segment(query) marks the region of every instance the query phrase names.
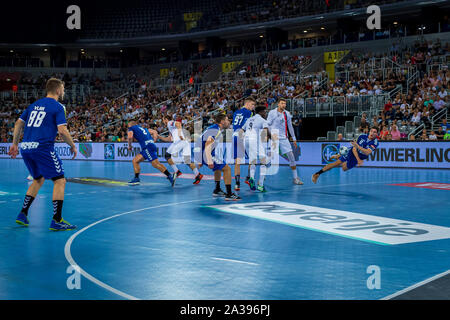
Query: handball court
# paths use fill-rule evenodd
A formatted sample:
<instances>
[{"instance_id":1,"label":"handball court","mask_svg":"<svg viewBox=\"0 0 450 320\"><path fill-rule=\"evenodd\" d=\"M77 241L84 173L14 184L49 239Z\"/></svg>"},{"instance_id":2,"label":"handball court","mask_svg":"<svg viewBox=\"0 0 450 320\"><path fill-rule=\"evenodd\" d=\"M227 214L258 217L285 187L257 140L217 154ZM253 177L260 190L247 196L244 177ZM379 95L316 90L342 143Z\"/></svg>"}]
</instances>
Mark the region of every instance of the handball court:
<instances>
[{"instance_id":1,"label":"handball court","mask_svg":"<svg viewBox=\"0 0 450 320\"><path fill-rule=\"evenodd\" d=\"M345 173L336 169L322 175L316 185L311 182L311 175L320 167L299 167L299 176L306 183L302 186L293 185L289 167L280 167L278 174L266 178L267 193L252 191L241 181L240 202L228 202L211 196L214 185L213 181L205 179L198 185L192 185L191 171L184 165L179 166L184 175L178 178L174 188L147 163L142 164L141 185L132 187L125 184L134 176L131 162L63 161L67 179L63 218L79 227L74 231L52 232L48 229L52 215L52 181L46 181L29 212L30 226L26 228L15 223L28 185L26 168L22 160L3 160L0 164L0 299L173 299L177 300L216 299L286 300L315 299L450 299L450 170L434 170L357 168ZM301 218L305 211L314 212L316 220L325 213L372 221L358 231L344 231L346 226L320 222ZM435 239L403 229L374 232L377 221L386 226L428 228ZM74 283L74 268L80 270L79 287L68 289L68 283ZM211 175L211 171L203 166L201 173ZM248 169L243 165L241 176L245 177ZM402 243L392 244L388 238Z\"/></svg>"}]
</instances>

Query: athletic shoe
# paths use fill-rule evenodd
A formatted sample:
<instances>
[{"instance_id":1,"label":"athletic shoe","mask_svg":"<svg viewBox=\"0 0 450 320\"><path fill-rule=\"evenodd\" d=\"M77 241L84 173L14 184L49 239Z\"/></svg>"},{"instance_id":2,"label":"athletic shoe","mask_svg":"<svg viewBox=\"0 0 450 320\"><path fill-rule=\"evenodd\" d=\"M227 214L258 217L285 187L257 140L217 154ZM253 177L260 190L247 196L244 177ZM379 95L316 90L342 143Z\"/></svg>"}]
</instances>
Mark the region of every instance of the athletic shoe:
<instances>
[{"instance_id":1,"label":"athletic shoe","mask_svg":"<svg viewBox=\"0 0 450 320\"><path fill-rule=\"evenodd\" d=\"M216 191L216 189L213 193L213 197L224 197L226 196L225 192L221 191L223 190Z\"/></svg>"},{"instance_id":2,"label":"athletic shoe","mask_svg":"<svg viewBox=\"0 0 450 320\"><path fill-rule=\"evenodd\" d=\"M32 176L30 175L28 175L27 180L32 181L34 180Z\"/></svg>"},{"instance_id":3,"label":"athletic shoe","mask_svg":"<svg viewBox=\"0 0 450 320\"><path fill-rule=\"evenodd\" d=\"M253 178L249 178L248 183L248 184L250 188L250 190L251 190L255 191L256 189L256 184L254 179Z\"/></svg>"},{"instance_id":4,"label":"athletic shoe","mask_svg":"<svg viewBox=\"0 0 450 320\"><path fill-rule=\"evenodd\" d=\"M316 184L318 179L320 175L316 173L314 174L313 174L311 179L314 184Z\"/></svg>"},{"instance_id":5,"label":"athletic shoe","mask_svg":"<svg viewBox=\"0 0 450 320\"><path fill-rule=\"evenodd\" d=\"M130 185L139 185L140 183L140 179L135 177L136 178L134 178L130 181L127 183Z\"/></svg>"},{"instance_id":6,"label":"athletic shoe","mask_svg":"<svg viewBox=\"0 0 450 320\"><path fill-rule=\"evenodd\" d=\"M265 187L263 186L265 185L258 185L257 188L258 191L262 192L266 192L267 191Z\"/></svg>"},{"instance_id":7,"label":"athletic shoe","mask_svg":"<svg viewBox=\"0 0 450 320\"><path fill-rule=\"evenodd\" d=\"M195 181L192 183L195 185L199 184L203 177L203 175L199 173L195 178Z\"/></svg>"},{"instance_id":8,"label":"athletic shoe","mask_svg":"<svg viewBox=\"0 0 450 320\"><path fill-rule=\"evenodd\" d=\"M297 185L303 185L304 184L298 177L293 179L293 183Z\"/></svg>"},{"instance_id":9,"label":"athletic shoe","mask_svg":"<svg viewBox=\"0 0 450 320\"><path fill-rule=\"evenodd\" d=\"M235 191L239 191L240 189L240 185L239 184L235 184L235 188L234 186Z\"/></svg>"},{"instance_id":10,"label":"athletic shoe","mask_svg":"<svg viewBox=\"0 0 450 320\"><path fill-rule=\"evenodd\" d=\"M60 222L58 222L55 220L53 218L49 229L53 231L66 231L75 229L77 227L74 225L72 225L63 219L62 218Z\"/></svg>"},{"instance_id":11,"label":"athletic shoe","mask_svg":"<svg viewBox=\"0 0 450 320\"><path fill-rule=\"evenodd\" d=\"M178 177L182 175L182 173L179 169L176 173L177 177Z\"/></svg>"},{"instance_id":12,"label":"athletic shoe","mask_svg":"<svg viewBox=\"0 0 450 320\"><path fill-rule=\"evenodd\" d=\"M250 186L249 182L250 178L251 177L246 177L245 182L247 184Z\"/></svg>"},{"instance_id":13,"label":"athletic shoe","mask_svg":"<svg viewBox=\"0 0 450 320\"><path fill-rule=\"evenodd\" d=\"M177 178L177 173L174 173L170 175L166 178L171 182L171 186L173 187L175 183L175 181Z\"/></svg>"},{"instance_id":14,"label":"athletic shoe","mask_svg":"<svg viewBox=\"0 0 450 320\"><path fill-rule=\"evenodd\" d=\"M233 193L230 194L232 195L226 195L225 197L225 201L238 201L242 199L237 195Z\"/></svg>"},{"instance_id":15,"label":"athletic shoe","mask_svg":"<svg viewBox=\"0 0 450 320\"><path fill-rule=\"evenodd\" d=\"M16 219L16 223L17 223L24 226L28 227L29 223L29 221L27 217L24 213L20 212Z\"/></svg>"}]
</instances>

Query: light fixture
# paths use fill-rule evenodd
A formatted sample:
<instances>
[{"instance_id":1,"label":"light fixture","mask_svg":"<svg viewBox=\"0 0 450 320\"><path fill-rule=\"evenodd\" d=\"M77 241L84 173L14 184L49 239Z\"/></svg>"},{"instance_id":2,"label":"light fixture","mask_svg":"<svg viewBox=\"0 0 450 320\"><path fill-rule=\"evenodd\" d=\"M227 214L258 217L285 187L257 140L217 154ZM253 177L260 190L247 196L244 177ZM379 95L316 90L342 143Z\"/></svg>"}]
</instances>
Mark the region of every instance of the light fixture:
<instances>
[{"instance_id":1,"label":"light fixture","mask_svg":"<svg viewBox=\"0 0 450 320\"><path fill-rule=\"evenodd\" d=\"M261 35L258 37L262 38L265 36Z\"/></svg>"},{"instance_id":2,"label":"light fixture","mask_svg":"<svg viewBox=\"0 0 450 320\"><path fill-rule=\"evenodd\" d=\"M47 52L49 50L46 48L45 47L44 52Z\"/></svg>"},{"instance_id":3,"label":"light fixture","mask_svg":"<svg viewBox=\"0 0 450 320\"><path fill-rule=\"evenodd\" d=\"M305 33L307 33L307 30L302 31Z\"/></svg>"},{"instance_id":4,"label":"light fixture","mask_svg":"<svg viewBox=\"0 0 450 320\"><path fill-rule=\"evenodd\" d=\"M10 52L11 53L13 53L15 51L11 49Z\"/></svg>"},{"instance_id":5,"label":"light fixture","mask_svg":"<svg viewBox=\"0 0 450 320\"><path fill-rule=\"evenodd\" d=\"M120 53L124 52L122 51L124 50L120 49Z\"/></svg>"},{"instance_id":6,"label":"light fixture","mask_svg":"<svg viewBox=\"0 0 450 320\"><path fill-rule=\"evenodd\" d=\"M163 48L160 50L164 51L167 49Z\"/></svg>"},{"instance_id":7,"label":"light fixture","mask_svg":"<svg viewBox=\"0 0 450 320\"><path fill-rule=\"evenodd\" d=\"M322 30L325 30L325 28L323 27L319 28Z\"/></svg>"},{"instance_id":8,"label":"light fixture","mask_svg":"<svg viewBox=\"0 0 450 320\"><path fill-rule=\"evenodd\" d=\"M392 23L395 25L397 25L399 23L395 21L395 22Z\"/></svg>"}]
</instances>

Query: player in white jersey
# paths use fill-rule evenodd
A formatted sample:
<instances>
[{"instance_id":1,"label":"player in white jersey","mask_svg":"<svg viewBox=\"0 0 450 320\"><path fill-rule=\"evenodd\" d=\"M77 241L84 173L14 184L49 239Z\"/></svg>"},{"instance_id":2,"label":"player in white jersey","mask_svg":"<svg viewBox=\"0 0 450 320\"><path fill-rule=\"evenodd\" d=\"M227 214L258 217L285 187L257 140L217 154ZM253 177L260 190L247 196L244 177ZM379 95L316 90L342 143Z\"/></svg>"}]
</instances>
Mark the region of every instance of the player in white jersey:
<instances>
[{"instance_id":1,"label":"player in white jersey","mask_svg":"<svg viewBox=\"0 0 450 320\"><path fill-rule=\"evenodd\" d=\"M293 183L299 185L303 185L303 182L298 178L295 159L291 145L288 139L288 130L293 140L294 148L298 148L296 138L292 124L292 117L290 113L285 110L286 106L286 99L279 99L277 108L270 111L268 115L267 121L271 130L273 136L279 139L279 147L282 155L286 154L289 161L289 164L292 171L293 177ZM275 132L278 132L278 136L275 135Z\"/></svg>"},{"instance_id":2,"label":"player in white jersey","mask_svg":"<svg viewBox=\"0 0 450 320\"><path fill-rule=\"evenodd\" d=\"M247 120L242 129L245 130L244 142L247 153L249 157L249 177L248 183L251 190L257 190L261 192L266 192L264 185L264 181L267 170L268 157L267 156L265 146L267 142L267 138L270 137L270 134L268 122L264 118L266 114L266 106L258 106L255 110L256 114ZM256 164L259 157L260 163L260 174L257 188L255 185L255 180Z\"/></svg>"},{"instance_id":3,"label":"player in white jersey","mask_svg":"<svg viewBox=\"0 0 450 320\"><path fill-rule=\"evenodd\" d=\"M173 156L177 156L181 151L184 161L184 163L188 165L194 173L195 177L193 184L199 184L203 177L203 175L199 173L198 169L195 164L191 162L191 146L188 138L184 134L181 122L177 121L171 120L167 117L163 117L163 121L169 130L170 136L166 138L162 138L163 141L172 141L172 143L166 152L165 157L169 164L179 176L182 174L176 165L172 157Z\"/></svg>"}]
</instances>

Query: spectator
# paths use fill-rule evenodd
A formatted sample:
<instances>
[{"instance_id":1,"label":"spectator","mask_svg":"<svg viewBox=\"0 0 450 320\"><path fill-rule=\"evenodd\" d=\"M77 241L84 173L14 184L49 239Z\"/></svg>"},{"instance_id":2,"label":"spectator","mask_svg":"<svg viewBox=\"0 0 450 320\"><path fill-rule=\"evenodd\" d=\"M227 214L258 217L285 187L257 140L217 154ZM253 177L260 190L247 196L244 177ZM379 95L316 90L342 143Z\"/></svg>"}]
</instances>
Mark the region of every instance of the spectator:
<instances>
[{"instance_id":1,"label":"spectator","mask_svg":"<svg viewBox=\"0 0 450 320\"><path fill-rule=\"evenodd\" d=\"M400 140L401 138L401 133L398 129L397 125L393 124L392 127L390 134L391 134L392 140Z\"/></svg>"},{"instance_id":2,"label":"spectator","mask_svg":"<svg viewBox=\"0 0 450 320\"><path fill-rule=\"evenodd\" d=\"M301 116L299 115L297 110L295 110L293 114L292 121L293 126L295 135L296 135L297 140L301 139L300 138L300 131L301 125L302 119L301 121Z\"/></svg>"},{"instance_id":3,"label":"spectator","mask_svg":"<svg viewBox=\"0 0 450 320\"><path fill-rule=\"evenodd\" d=\"M437 139L437 137L434 131L431 131L428 138L430 140L436 141Z\"/></svg>"},{"instance_id":4,"label":"spectator","mask_svg":"<svg viewBox=\"0 0 450 320\"><path fill-rule=\"evenodd\" d=\"M442 126L441 125L438 129L438 132L436 134L437 140L443 140L444 136L446 132L444 131Z\"/></svg>"},{"instance_id":5,"label":"spectator","mask_svg":"<svg viewBox=\"0 0 450 320\"><path fill-rule=\"evenodd\" d=\"M337 141L343 141L343 137L342 133L339 133L337 137Z\"/></svg>"}]
</instances>

